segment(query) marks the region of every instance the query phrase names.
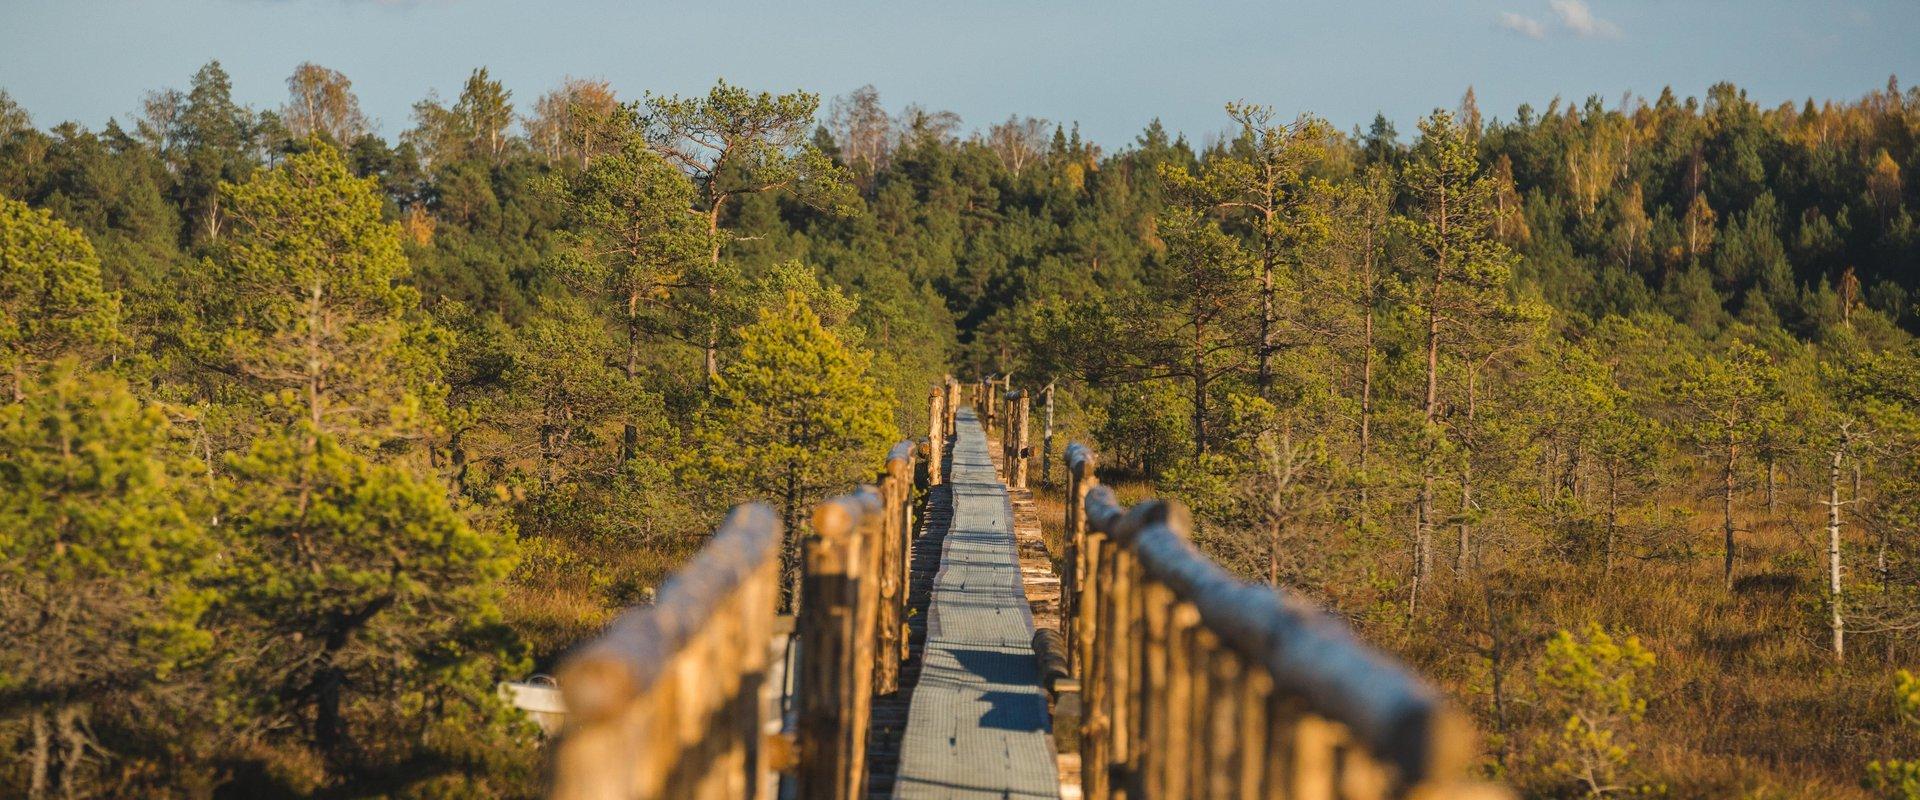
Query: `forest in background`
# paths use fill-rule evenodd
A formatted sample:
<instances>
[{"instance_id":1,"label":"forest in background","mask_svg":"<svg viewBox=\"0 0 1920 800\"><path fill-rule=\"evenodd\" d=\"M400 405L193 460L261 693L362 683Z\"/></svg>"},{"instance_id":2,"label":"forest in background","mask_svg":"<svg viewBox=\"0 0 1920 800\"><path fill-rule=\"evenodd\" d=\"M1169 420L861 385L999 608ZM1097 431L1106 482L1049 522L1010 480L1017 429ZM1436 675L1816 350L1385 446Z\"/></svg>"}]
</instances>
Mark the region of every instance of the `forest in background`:
<instances>
[{"instance_id":1,"label":"forest in background","mask_svg":"<svg viewBox=\"0 0 1920 800\"><path fill-rule=\"evenodd\" d=\"M42 128L0 94L0 438L13 457L0 474L0 723L10 751L0 783L36 796L526 796L537 786L537 735L493 698L493 682L531 674L653 588L733 502L766 497L794 521L809 502L864 477L900 432L923 430L925 389L945 373L1057 384L1064 434L1092 442L1114 479L1183 499L1195 510L1197 544L1241 575L1297 590L1432 675L1489 734L1487 770L1534 796L1912 797L1920 686L1895 671L1915 663L1920 614L1920 380L1915 169L1920 93L1890 85L1854 101L1760 107L1729 83L1695 97L1587 99L1484 120L1471 93L1403 139L1384 118L1350 132L1249 104L1227 107L1221 135L1196 145L1153 125L1112 153L1067 126L1022 116L967 132L954 114L913 106L890 111L869 87L831 100L718 85L706 95L620 97L607 83L575 80L524 104L478 69L452 101L429 97L396 139L373 135L344 75L304 64L280 109L242 107L217 62L96 132L68 123Z\"/></svg>"}]
</instances>

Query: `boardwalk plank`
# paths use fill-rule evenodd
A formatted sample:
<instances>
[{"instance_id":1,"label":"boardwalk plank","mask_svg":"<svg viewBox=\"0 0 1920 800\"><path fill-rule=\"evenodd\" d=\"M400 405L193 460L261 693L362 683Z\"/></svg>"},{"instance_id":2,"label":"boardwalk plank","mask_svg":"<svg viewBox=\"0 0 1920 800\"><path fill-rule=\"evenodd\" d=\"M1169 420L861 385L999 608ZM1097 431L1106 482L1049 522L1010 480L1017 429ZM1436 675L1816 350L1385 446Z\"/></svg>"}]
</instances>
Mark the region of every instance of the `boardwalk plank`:
<instances>
[{"instance_id":1,"label":"boardwalk plank","mask_svg":"<svg viewBox=\"0 0 1920 800\"><path fill-rule=\"evenodd\" d=\"M1033 619L1023 590L1013 535L1013 515L1006 490L995 476L985 435L971 408L958 411L950 481L953 515L931 597L921 675L912 695L895 786L895 797L911 800L926 798L1058 798L1059 790L1048 713L1032 649Z\"/></svg>"}]
</instances>

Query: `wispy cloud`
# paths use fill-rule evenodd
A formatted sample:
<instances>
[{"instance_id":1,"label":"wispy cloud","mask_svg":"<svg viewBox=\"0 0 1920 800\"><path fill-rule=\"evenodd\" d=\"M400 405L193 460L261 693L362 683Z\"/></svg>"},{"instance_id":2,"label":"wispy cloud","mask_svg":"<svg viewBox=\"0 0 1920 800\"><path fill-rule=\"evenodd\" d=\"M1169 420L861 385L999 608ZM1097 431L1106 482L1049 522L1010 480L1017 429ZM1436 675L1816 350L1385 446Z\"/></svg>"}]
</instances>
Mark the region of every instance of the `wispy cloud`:
<instances>
[{"instance_id":1,"label":"wispy cloud","mask_svg":"<svg viewBox=\"0 0 1920 800\"><path fill-rule=\"evenodd\" d=\"M1545 26L1538 20L1524 15L1512 12L1504 12L1499 16L1498 23L1501 28L1514 32L1532 39L1540 40L1545 38L1546 34Z\"/></svg>"},{"instance_id":2,"label":"wispy cloud","mask_svg":"<svg viewBox=\"0 0 1920 800\"><path fill-rule=\"evenodd\" d=\"M1620 35L1620 28L1612 22L1596 16L1584 0L1550 0L1551 7L1564 28L1579 36L1593 38L1610 38Z\"/></svg>"}]
</instances>

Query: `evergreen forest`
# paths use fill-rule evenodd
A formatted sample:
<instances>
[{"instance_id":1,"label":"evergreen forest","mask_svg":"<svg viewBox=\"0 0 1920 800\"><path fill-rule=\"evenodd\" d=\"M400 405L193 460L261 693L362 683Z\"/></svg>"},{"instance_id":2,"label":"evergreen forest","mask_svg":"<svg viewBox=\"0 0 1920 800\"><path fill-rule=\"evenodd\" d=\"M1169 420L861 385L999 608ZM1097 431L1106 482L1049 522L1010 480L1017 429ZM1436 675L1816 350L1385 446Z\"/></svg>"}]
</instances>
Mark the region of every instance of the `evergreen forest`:
<instances>
[{"instance_id":1,"label":"evergreen forest","mask_svg":"<svg viewBox=\"0 0 1920 800\"><path fill-rule=\"evenodd\" d=\"M1481 110L1470 87L1403 131L1385 117L1349 130L1296 110L1234 102L1199 141L1151 125L1119 147L1094 144L1066 119L969 120L860 89L837 97L721 82L685 97L573 78L537 97L517 97L480 68L451 99L429 96L398 135L377 134L341 72L304 63L277 108L242 105L213 61L98 129L35 117L0 91L0 796L36 798L531 797L541 791L542 735L494 687L544 671L624 608L645 603L734 503L764 499L799 537L811 505L871 477L890 444L927 431L927 392L947 375L1055 387L1057 433L1040 502L1056 517L1065 443L1087 442L1123 496L1169 495L1192 508L1196 545L1248 581L1271 582L1339 617L1434 680L1486 736L1481 772L1533 797L1920 798L1920 603L1920 91L1889 81L1856 97L1763 106L1736 85Z\"/></svg>"}]
</instances>

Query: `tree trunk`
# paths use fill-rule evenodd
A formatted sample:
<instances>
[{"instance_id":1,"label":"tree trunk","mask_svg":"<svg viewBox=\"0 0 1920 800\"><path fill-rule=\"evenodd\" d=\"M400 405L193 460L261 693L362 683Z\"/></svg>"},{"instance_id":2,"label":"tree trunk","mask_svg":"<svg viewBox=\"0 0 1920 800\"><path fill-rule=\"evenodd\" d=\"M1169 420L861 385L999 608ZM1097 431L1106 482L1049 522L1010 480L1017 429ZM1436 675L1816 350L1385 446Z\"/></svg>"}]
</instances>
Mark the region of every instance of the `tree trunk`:
<instances>
[{"instance_id":1,"label":"tree trunk","mask_svg":"<svg viewBox=\"0 0 1920 800\"><path fill-rule=\"evenodd\" d=\"M1512 754L1512 743L1504 682L1504 675L1506 667L1506 652L1493 589L1490 585L1484 587L1490 643L1489 654L1489 665L1491 697L1496 731L1501 734L1501 747L1496 756L1502 765L1508 764Z\"/></svg>"},{"instance_id":2,"label":"tree trunk","mask_svg":"<svg viewBox=\"0 0 1920 800\"><path fill-rule=\"evenodd\" d=\"M53 744L52 735L45 711L36 707L31 712L31 728L32 742L30 746L29 781L28 797L32 800L41 800L49 795Z\"/></svg>"},{"instance_id":3,"label":"tree trunk","mask_svg":"<svg viewBox=\"0 0 1920 800\"><path fill-rule=\"evenodd\" d=\"M637 367L639 348L639 321L637 315L638 293L630 292L628 297L626 325L627 331L627 346L623 370L627 391L634 391L637 377ZM630 418L624 423L620 456L620 464L625 465L637 455L638 443L638 427L636 422Z\"/></svg>"},{"instance_id":4,"label":"tree trunk","mask_svg":"<svg viewBox=\"0 0 1920 800\"><path fill-rule=\"evenodd\" d=\"M707 312L709 316L707 335L704 350L706 390L711 393L714 381L718 376L717 353L719 338L719 322L716 315L718 288L716 284L721 253L721 242L718 230L718 221L725 201L723 197L712 200L708 216L708 224L710 240L710 272L706 289L708 300Z\"/></svg>"},{"instance_id":5,"label":"tree trunk","mask_svg":"<svg viewBox=\"0 0 1920 800\"><path fill-rule=\"evenodd\" d=\"M1267 563L1267 583L1271 586L1278 587L1278 556L1282 527L1278 519L1270 517L1268 524L1268 535L1269 543Z\"/></svg>"},{"instance_id":6,"label":"tree trunk","mask_svg":"<svg viewBox=\"0 0 1920 800\"><path fill-rule=\"evenodd\" d=\"M1207 453L1206 405L1207 373L1204 356L1204 324L1197 315L1194 322L1194 334L1192 360L1193 388L1193 420L1194 452L1196 461Z\"/></svg>"},{"instance_id":7,"label":"tree trunk","mask_svg":"<svg viewBox=\"0 0 1920 800\"><path fill-rule=\"evenodd\" d=\"M1261 314L1258 362L1258 389L1262 399L1271 401L1273 379L1271 365L1274 342L1273 336L1275 322L1274 305L1274 277L1276 257L1274 239L1274 211L1270 206L1264 210L1265 217L1262 233Z\"/></svg>"},{"instance_id":8,"label":"tree trunk","mask_svg":"<svg viewBox=\"0 0 1920 800\"><path fill-rule=\"evenodd\" d=\"M791 614L796 612L800 594L800 581L799 556L801 535L796 526L799 498L797 476L798 466L789 463L782 500L783 540L781 554L781 597L779 606L781 613Z\"/></svg>"},{"instance_id":9,"label":"tree trunk","mask_svg":"<svg viewBox=\"0 0 1920 800\"><path fill-rule=\"evenodd\" d=\"M1476 401L1476 376L1469 369L1466 420L1461 432L1464 446L1462 455L1460 484L1461 492L1458 527L1458 544L1455 568L1456 574L1463 575L1468 571L1471 537L1471 527L1468 520L1472 504L1473 477L1472 462L1474 453L1472 424L1474 420Z\"/></svg>"},{"instance_id":10,"label":"tree trunk","mask_svg":"<svg viewBox=\"0 0 1920 800\"><path fill-rule=\"evenodd\" d=\"M1726 433L1723 473L1724 584L1727 589L1732 590L1735 558L1735 534L1736 530L1733 513L1735 486L1735 465L1739 446L1730 427Z\"/></svg>"},{"instance_id":11,"label":"tree trunk","mask_svg":"<svg viewBox=\"0 0 1920 800\"><path fill-rule=\"evenodd\" d=\"M1363 351L1358 466L1361 480L1359 492L1359 517L1361 528L1365 528L1368 520L1371 477L1368 473L1370 451L1373 375L1374 360L1373 343L1374 313L1372 291L1372 263L1373 255L1371 237L1369 233L1363 280L1365 284L1365 313L1363 319Z\"/></svg>"},{"instance_id":12,"label":"tree trunk","mask_svg":"<svg viewBox=\"0 0 1920 800\"><path fill-rule=\"evenodd\" d=\"M464 426L451 433L449 444L450 456L453 473L453 480L456 496L464 497L468 495L469 457L464 444L465 428Z\"/></svg>"},{"instance_id":13,"label":"tree trunk","mask_svg":"<svg viewBox=\"0 0 1920 800\"><path fill-rule=\"evenodd\" d=\"M1844 658L1844 629L1841 556L1841 517L1840 486L1843 451L1837 448L1832 454L1829 475L1828 522L1827 526L1828 538L1827 558L1828 565L1831 644L1834 659L1841 662Z\"/></svg>"},{"instance_id":14,"label":"tree trunk","mask_svg":"<svg viewBox=\"0 0 1920 800\"><path fill-rule=\"evenodd\" d=\"M1617 476L1618 465L1607 468L1607 499L1603 574L1610 575L1614 565L1617 528L1617 507L1618 503Z\"/></svg>"},{"instance_id":15,"label":"tree trunk","mask_svg":"<svg viewBox=\"0 0 1920 800\"><path fill-rule=\"evenodd\" d=\"M1413 578L1409 601L1409 616L1416 612L1421 584L1431 568L1431 541L1437 447L1435 426L1437 418L1440 316L1438 306L1442 272L1437 268L1428 300L1426 355L1427 377L1423 407L1422 487L1418 498L1414 541Z\"/></svg>"},{"instance_id":16,"label":"tree trunk","mask_svg":"<svg viewBox=\"0 0 1920 800\"><path fill-rule=\"evenodd\" d=\"M1765 484L1766 500L1769 519L1777 518L1777 498L1776 485L1777 465L1775 459L1770 456L1766 459L1765 470Z\"/></svg>"}]
</instances>

